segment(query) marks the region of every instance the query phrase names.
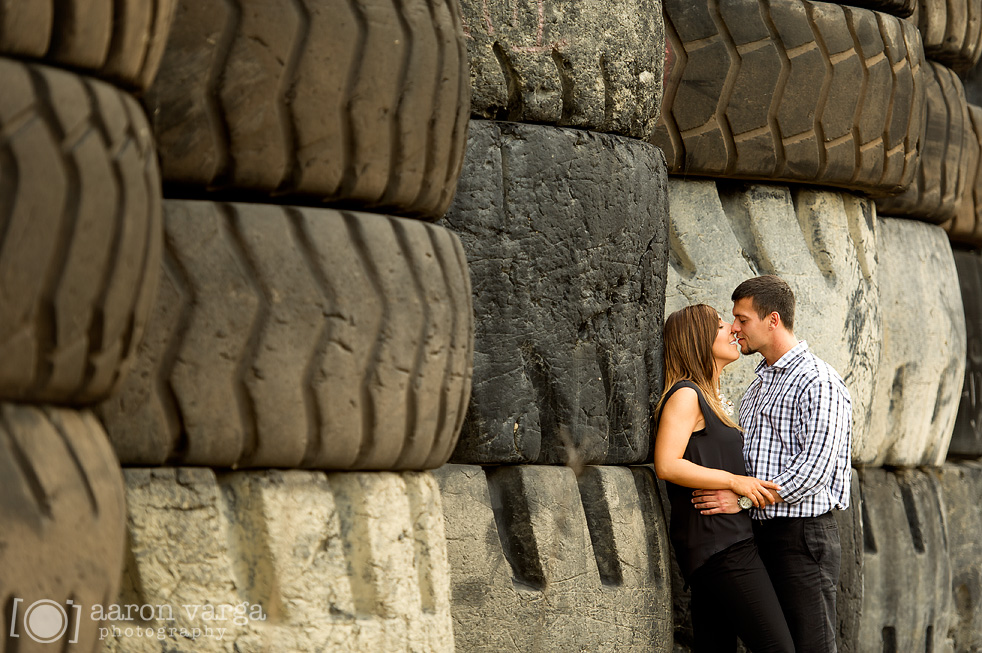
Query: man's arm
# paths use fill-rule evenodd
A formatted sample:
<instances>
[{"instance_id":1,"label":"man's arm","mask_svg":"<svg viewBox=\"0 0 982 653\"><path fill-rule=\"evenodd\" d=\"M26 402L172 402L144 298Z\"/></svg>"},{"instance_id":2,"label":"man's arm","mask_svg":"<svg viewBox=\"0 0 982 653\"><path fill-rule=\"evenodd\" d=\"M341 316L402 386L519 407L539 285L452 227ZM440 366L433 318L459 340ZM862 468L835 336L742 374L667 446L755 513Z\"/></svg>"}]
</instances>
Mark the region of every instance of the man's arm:
<instances>
[{"instance_id":1,"label":"man's arm","mask_svg":"<svg viewBox=\"0 0 982 653\"><path fill-rule=\"evenodd\" d=\"M817 381L808 388L802 402L803 415L800 423L802 427L792 437L803 444L802 450L791 459L785 470L772 480L781 487L780 493L771 492L774 502L797 503L826 486L835 468L836 458L845 438L851 429L851 407L848 396L843 396L831 381ZM738 495L730 491L701 489L693 492L693 505L703 514L734 514L740 510L737 504Z\"/></svg>"},{"instance_id":2,"label":"man's arm","mask_svg":"<svg viewBox=\"0 0 982 653\"><path fill-rule=\"evenodd\" d=\"M805 391L801 400L802 415L793 438L802 445L802 449L791 458L783 471L772 480L781 486L781 497L785 502L795 504L826 487L834 472L840 448L846 442L851 429L851 405L847 394L843 394L830 380L820 380L812 383Z\"/></svg>"},{"instance_id":3,"label":"man's arm","mask_svg":"<svg viewBox=\"0 0 982 653\"><path fill-rule=\"evenodd\" d=\"M692 502L695 508L705 515L722 514L735 514L741 510L737 502L739 497L736 493L730 490L712 490L700 489L693 492ZM781 503L784 499L775 491L768 491L772 500L767 503Z\"/></svg>"}]
</instances>

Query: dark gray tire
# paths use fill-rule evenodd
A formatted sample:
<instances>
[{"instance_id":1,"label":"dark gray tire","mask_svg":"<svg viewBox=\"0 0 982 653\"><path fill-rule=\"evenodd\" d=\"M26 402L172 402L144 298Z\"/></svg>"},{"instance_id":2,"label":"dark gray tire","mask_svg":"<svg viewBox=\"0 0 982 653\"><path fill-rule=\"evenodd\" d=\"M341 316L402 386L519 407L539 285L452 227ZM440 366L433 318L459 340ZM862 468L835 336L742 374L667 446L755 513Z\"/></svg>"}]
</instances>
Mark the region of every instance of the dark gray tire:
<instances>
[{"instance_id":1,"label":"dark gray tire","mask_svg":"<svg viewBox=\"0 0 982 653\"><path fill-rule=\"evenodd\" d=\"M125 504L122 472L100 426L92 413L2 403L0 410L0 503L0 594L3 598L3 633L0 637L0 651L27 652L57 650L98 651L100 622L91 618L93 606L114 603L120 587L125 543ZM41 644L32 639L29 616L36 601L50 601L60 607L68 621L66 632L55 644ZM78 643L69 647L68 641L76 636ZM12 627L17 637L9 637Z\"/></svg>"},{"instance_id":2,"label":"dark gray tire","mask_svg":"<svg viewBox=\"0 0 982 653\"><path fill-rule=\"evenodd\" d=\"M666 175L661 151L644 140L542 125L472 120L466 162L455 200L442 223L459 234L467 253L473 280L476 338L472 397L454 463L627 464L646 461L650 456L652 400L661 386L661 332L668 247Z\"/></svg>"},{"instance_id":3,"label":"dark gray tire","mask_svg":"<svg viewBox=\"0 0 982 653\"><path fill-rule=\"evenodd\" d=\"M177 0L0 0L0 54L40 59L52 65L65 66L137 90L144 90L151 84L160 63Z\"/></svg>"},{"instance_id":4,"label":"dark gray tire","mask_svg":"<svg viewBox=\"0 0 982 653\"><path fill-rule=\"evenodd\" d=\"M960 71L969 70L977 64L982 53L982 0L918 0L910 20L917 25L921 33L925 52L928 58Z\"/></svg>"},{"instance_id":5,"label":"dark gray tire","mask_svg":"<svg viewBox=\"0 0 982 653\"><path fill-rule=\"evenodd\" d=\"M135 369L117 394L98 409L123 464L188 464L221 467L273 467L329 469L427 469L443 465L454 449L470 392L473 320L467 266L459 240L449 231L424 222L331 210L171 200L165 202L165 255L159 295Z\"/></svg>"},{"instance_id":6,"label":"dark gray tire","mask_svg":"<svg viewBox=\"0 0 982 653\"><path fill-rule=\"evenodd\" d=\"M925 84L925 128L915 175L909 188L903 194L876 199L878 215L918 219L935 224L940 224L955 218L967 184L974 182L975 171L972 167L972 154L978 143L971 121L962 83L952 70L935 62L928 62L923 77Z\"/></svg>"},{"instance_id":7,"label":"dark gray tire","mask_svg":"<svg viewBox=\"0 0 982 653\"><path fill-rule=\"evenodd\" d=\"M955 249L953 253L965 315L967 350L964 380L953 431L948 450L948 457L982 458L982 257L978 251L966 251Z\"/></svg>"},{"instance_id":8,"label":"dark gray tire","mask_svg":"<svg viewBox=\"0 0 982 653\"><path fill-rule=\"evenodd\" d=\"M875 650L892 651L944 650L949 637L949 621L952 610L951 562L942 487L936 471L913 468L895 470L868 467L856 470L860 480L864 548L863 563L863 599L858 641L863 643L863 651Z\"/></svg>"},{"instance_id":9,"label":"dark gray tire","mask_svg":"<svg viewBox=\"0 0 982 653\"><path fill-rule=\"evenodd\" d=\"M652 141L665 151L670 173L814 183L871 192L893 193L903 190L913 178L922 124L923 90L920 81L923 53L917 28L903 19L867 10L802 0L775 0L766 4L755 0L665 0L666 38L669 59L661 120Z\"/></svg>"},{"instance_id":10,"label":"dark gray tire","mask_svg":"<svg viewBox=\"0 0 982 653\"><path fill-rule=\"evenodd\" d=\"M225 197L242 200L246 193L283 202L356 208L434 219L441 216L452 199L465 147L469 99L467 61L457 0L355 0L246 0L231 4L222 0L181 0L157 79L145 98L160 150L164 179L171 197L199 196L202 191L228 191Z\"/></svg>"},{"instance_id":11,"label":"dark gray tire","mask_svg":"<svg viewBox=\"0 0 982 653\"><path fill-rule=\"evenodd\" d=\"M471 108L473 115L489 119L554 124L647 139L655 126L661 101L664 52L664 26L660 0L547 0L533 3L504 0L462 0L471 78Z\"/></svg>"},{"instance_id":12,"label":"dark gray tire","mask_svg":"<svg viewBox=\"0 0 982 653\"><path fill-rule=\"evenodd\" d=\"M129 95L101 82L50 68L0 59L0 228L0 275L5 289L0 308L0 399L81 405L104 399L125 373L140 338L151 307L159 273L162 237L160 180L152 138L143 110Z\"/></svg>"},{"instance_id":13,"label":"dark gray tire","mask_svg":"<svg viewBox=\"0 0 982 653\"><path fill-rule=\"evenodd\" d=\"M982 569L978 563L982 550L979 534L982 530L982 511L978 510L979 498L982 494L982 461L966 461L956 463L948 462L939 470L943 494L951 572L952 609L948 621L948 636L954 651L977 651L982 649Z\"/></svg>"}]
</instances>

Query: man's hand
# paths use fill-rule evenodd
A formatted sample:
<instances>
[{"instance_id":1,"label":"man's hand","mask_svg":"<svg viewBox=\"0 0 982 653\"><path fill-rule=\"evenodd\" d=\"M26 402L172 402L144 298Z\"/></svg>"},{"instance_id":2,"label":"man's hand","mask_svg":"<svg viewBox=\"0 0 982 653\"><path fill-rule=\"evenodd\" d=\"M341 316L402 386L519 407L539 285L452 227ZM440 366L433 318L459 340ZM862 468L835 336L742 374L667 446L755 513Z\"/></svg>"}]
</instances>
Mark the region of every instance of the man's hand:
<instances>
[{"instance_id":1,"label":"man's hand","mask_svg":"<svg viewBox=\"0 0 982 653\"><path fill-rule=\"evenodd\" d=\"M703 515L724 514L734 514L741 511L738 502L739 495L732 491L724 489L714 490L705 490L702 489L693 491L693 497L692 502L697 510Z\"/></svg>"}]
</instances>

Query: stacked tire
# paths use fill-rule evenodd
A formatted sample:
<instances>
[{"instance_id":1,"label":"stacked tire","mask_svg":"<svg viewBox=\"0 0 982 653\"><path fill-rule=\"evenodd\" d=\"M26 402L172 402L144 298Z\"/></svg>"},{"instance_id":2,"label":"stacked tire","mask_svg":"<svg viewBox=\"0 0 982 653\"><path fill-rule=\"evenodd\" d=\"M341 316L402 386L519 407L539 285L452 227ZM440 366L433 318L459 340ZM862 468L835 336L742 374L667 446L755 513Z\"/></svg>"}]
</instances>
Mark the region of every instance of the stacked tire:
<instances>
[{"instance_id":1,"label":"stacked tire","mask_svg":"<svg viewBox=\"0 0 982 653\"><path fill-rule=\"evenodd\" d=\"M153 80L168 33L174 3L169 0L145 3L122 0L53 2L13 0L0 11L0 221L0 275L3 299L0 303L0 450L3 533L0 537L0 594L4 602L4 632L0 637L0 651L35 651L52 644L74 651L99 651L103 621L90 610L115 599L120 587L124 559L125 519L123 475L105 432L90 408L112 396L133 366L156 293L162 249L161 178L149 119L136 98Z\"/></svg>"},{"instance_id":2,"label":"stacked tire","mask_svg":"<svg viewBox=\"0 0 982 653\"><path fill-rule=\"evenodd\" d=\"M459 237L435 222L451 202L462 163L470 110L466 50L458 0L303 0L296 2L178 0L156 80L142 96L158 147L163 180L163 255L157 262L159 289L130 375L96 411L124 468L127 502L127 569L119 603L170 607L135 621L116 614L106 642L113 651L324 650L454 650L441 502L431 470L444 464L454 450L469 400L473 353L473 315L468 264Z\"/></svg>"},{"instance_id":3,"label":"stacked tire","mask_svg":"<svg viewBox=\"0 0 982 653\"><path fill-rule=\"evenodd\" d=\"M669 165L670 219L673 236L665 312L699 300L726 310L731 290L746 277L771 273L787 278L799 301L796 334L844 376L853 400L853 464L855 469L852 508L839 516L844 558L839 588L839 646L841 650L940 648L953 639L956 650L970 650L978 644L953 636L956 610L975 589L959 581L947 531L945 493L938 474L954 479L945 462L956 421L965 366L967 291L958 287L958 247L979 244L975 201L979 161L977 118L958 76L979 60L980 4L972 0L954 2L761 0L680 2L665 0L668 63L661 120L651 139L665 150ZM752 377L751 361L742 361L723 375L726 396L739 398ZM689 644L684 612L677 615L676 643ZM910 570L919 583L913 593L910 573L898 578L897 568Z\"/></svg>"},{"instance_id":4,"label":"stacked tire","mask_svg":"<svg viewBox=\"0 0 982 653\"><path fill-rule=\"evenodd\" d=\"M645 651L671 643L670 555L664 518L649 463L651 409L660 389L660 329L667 248L665 174L663 154L646 140L656 121L662 83L663 31L660 2L653 0L544 0L532 3L462 0L471 72L471 122L463 170L453 203L441 223L459 235L471 265L475 319L474 377L469 407L451 463L436 473L443 496L453 599L454 634L458 650L592 650Z\"/></svg>"}]
</instances>

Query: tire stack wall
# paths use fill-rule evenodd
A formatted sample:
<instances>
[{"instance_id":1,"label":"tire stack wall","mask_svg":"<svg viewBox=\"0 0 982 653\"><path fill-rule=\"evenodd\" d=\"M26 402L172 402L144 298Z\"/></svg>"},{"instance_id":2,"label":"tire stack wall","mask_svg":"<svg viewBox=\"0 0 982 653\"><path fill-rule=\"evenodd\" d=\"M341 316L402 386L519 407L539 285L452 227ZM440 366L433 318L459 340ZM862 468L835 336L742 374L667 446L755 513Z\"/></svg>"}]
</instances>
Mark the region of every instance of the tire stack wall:
<instances>
[{"instance_id":1,"label":"tire stack wall","mask_svg":"<svg viewBox=\"0 0 982 653\"><path fill-rule=\"evenodd\" d=\"M945 460L956 423L972 330L956 269L958 250L979 246L976 198L980 148L971 91L955 74L976 64L981 33L978 2L844 1L836 4L806 1L665 3L667 52L665 89L660 121L651 141L665 149L669 172L671 252L665 313L702 301L728 314L732 289L745 278L770 272L786 278L797 295L796 335L841 373L852 395L854 487L851 508L838 516L843 557L839 588L839 649L849 650L949 649L954 610L949 580L957 563L949 559L944 502L932 481ZM921 530L933 538L914 558L901 540L873 551L877 559L868 565L867 513L896 514L897 525L906 525L914 507ZM919 560L918 565L946 565L947 573L934 576L929 605L892 597L891 573ZM754 361L742 360L724 372L723 391L737 404L751 377ZM676 598L676 642L683 650L692 643L686 606ZM882 476L907 478L908 490L881 490ZM816 210L817 201L806 197L854 209ZM835 186L838 192L775 183Z\"/></svg>"},{"instance_id":2,"label":"tire stack wall","mask_svg":"<svg viewBox=\"0 0 982 653\"><path fill-rule=\"evenodd\" d=\"M164 193L163 256L158 262L160 289L130 377L96 410L125 469L128 535L124 584L117 603L164 606L176 615L110 613L105 644L110 651L454 650L443 509L431 470L446 463L456 444L470 395L474 325L468 264L458 236L437 224L452 199L463 156L469 118L469 86L462 17L457 0L309 0L279 2L178 0L156 80L142 96L160 153Z\"/></svg>"},{"instance_id":3,"label":"tire stack wall","mask_svg":"<svg viewBox=\"0 0 982 653\"><path fill-rule=\"evenodd\" d=\"M667 252L665 168L663 154L647 141L660 105L664 51L661 3L653 0L511 2L504 0L462 0L471 70L472 117L466 156L453 204L440 223L459 235L471 266L475 320L474 376L470 404L452 463L437 473L443 495L451 570L455 640L460 651L672 650L667 537L651 470L628 466L650 461L650 410L660 390L660 331Z\"/></svg>"},{"instance_id":4,"label":"tire stack wall","mask_svg":"<svg viewBox=\"0 0 982 653\"><path fill-rule=\"evenodd\" d=\"M113 395L129 374L148 321L158 283L162 246L161 178L149 120L136 98L154 79L175 4L172 0L145 3L122 0L52 2L11 0L0 9L0 242L0 273L4 299L0 308L0 448L3 533L0 537L0 601L4 602L0 651L100 650L105 618L91 609L115 600L120 588L125 549L124 481L118 460L91 407Z\"/></svg>"}]
</instances>

